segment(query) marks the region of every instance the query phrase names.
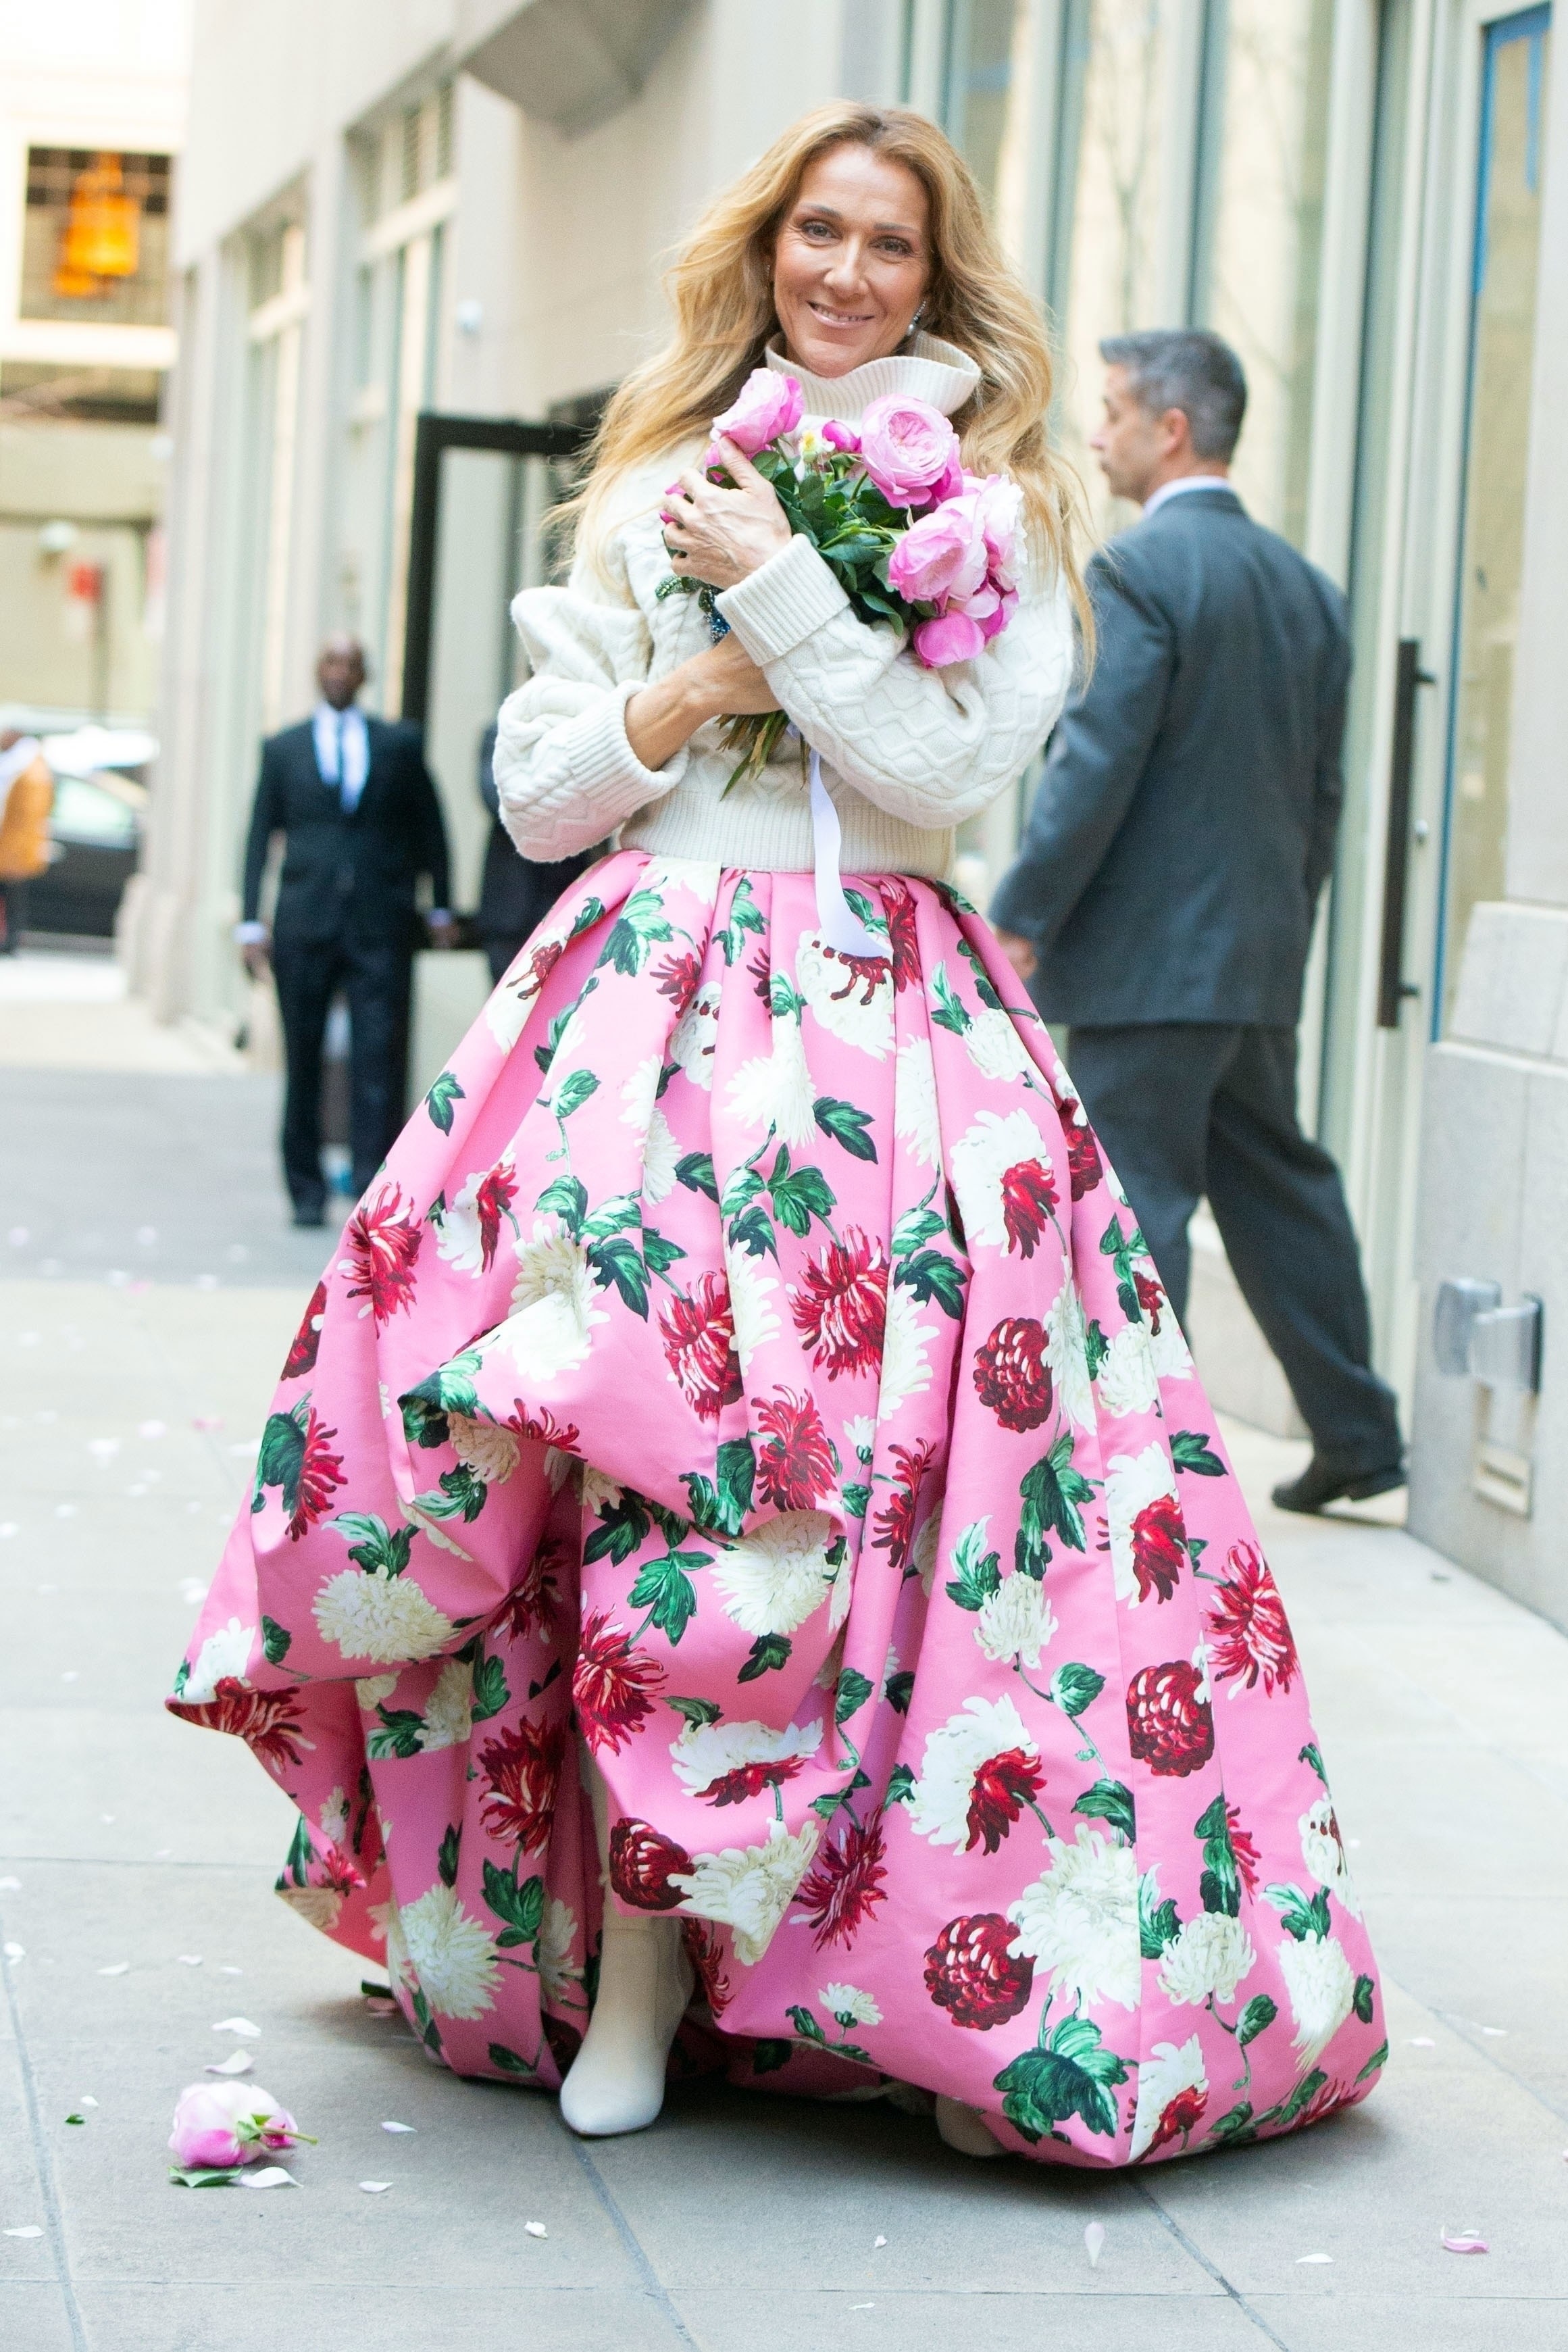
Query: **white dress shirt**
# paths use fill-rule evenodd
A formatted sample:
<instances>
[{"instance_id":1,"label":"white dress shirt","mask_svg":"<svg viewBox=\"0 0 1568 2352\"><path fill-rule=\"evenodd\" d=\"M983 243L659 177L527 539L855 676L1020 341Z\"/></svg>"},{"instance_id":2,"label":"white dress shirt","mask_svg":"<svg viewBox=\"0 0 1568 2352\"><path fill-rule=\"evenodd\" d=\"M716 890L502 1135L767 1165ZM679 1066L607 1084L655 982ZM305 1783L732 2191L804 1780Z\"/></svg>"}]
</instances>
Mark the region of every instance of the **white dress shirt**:
<instances>
[{"instance_id":1,"label":"white dress shirt","mask_svg":"<svg viewBox=\"0 0 1568 2352\"><path fill-rule=\"evenodd\" d=\"M317 705L311 721L317 766L325 783L339 785L344 814L351 814L357 806L368 775L369 759L368 731L363 713L354 705L340 710L324 700Z\"/></svg>"},{"instance_id":2,"label":"white dress shirt","mask_svg":"<svg viewBox=\"0 0 1568 2352\"><path fill-rule=\"evenodd\" d=\"M1142 519L1146 522L1163 504L1186 492L1221 488L1235 491L1227 475L1194 474L1176 478L1168 481L1153 492L1144 504Z\"/></svg>"}]
</instances>

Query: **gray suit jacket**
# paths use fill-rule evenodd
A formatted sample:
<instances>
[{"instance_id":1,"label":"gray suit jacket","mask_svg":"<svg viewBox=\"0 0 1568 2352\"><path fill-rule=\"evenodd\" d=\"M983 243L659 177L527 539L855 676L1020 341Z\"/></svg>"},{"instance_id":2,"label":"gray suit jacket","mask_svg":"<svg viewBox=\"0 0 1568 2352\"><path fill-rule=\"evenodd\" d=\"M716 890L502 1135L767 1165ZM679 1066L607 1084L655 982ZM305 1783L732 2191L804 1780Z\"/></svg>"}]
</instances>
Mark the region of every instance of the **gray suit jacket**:
<instances>
[{"instance_id":1,"label":"gray suit jacket","mask_svg":"<svg viewBox=\"0 0 1568 2352\"><path fill-rule=\"evenodd\" d=\"M1055 730L1020 848L992 904L992 921L1033 941L1040 958L1030 992L1046 1020L1082 1025L1181 1023L1295 1024L1316 898L1331 866L1343 792L1341 754L1351 656L1343 596L1281 537L1253 522L1228 487L1209 489L1182 493L1093 557L1088 571L1099 635L1097 667Z\"/></svg>"}]
</instances>

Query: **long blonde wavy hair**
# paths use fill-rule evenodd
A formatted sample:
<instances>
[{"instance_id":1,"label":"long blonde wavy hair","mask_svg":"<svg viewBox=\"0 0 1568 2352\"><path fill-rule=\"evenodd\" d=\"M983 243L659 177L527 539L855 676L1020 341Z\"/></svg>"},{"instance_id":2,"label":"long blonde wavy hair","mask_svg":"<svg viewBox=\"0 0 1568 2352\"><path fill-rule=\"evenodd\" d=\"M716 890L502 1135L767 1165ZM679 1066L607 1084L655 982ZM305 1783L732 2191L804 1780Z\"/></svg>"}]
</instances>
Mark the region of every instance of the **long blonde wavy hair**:
<instances>
[{"instance_id":1,"label":"long blonde wavy hair","mask_svg":"<svg viewBox=\"0 0 1568 2352\"><path fill-rule=\"evenodd\" d=\"M624 379L607 405L589 453L590 478L564 512L591 560L613 511L624 476L700 434L728 406L779 329L772 295L774 241L809 165L837 145L857 143L914 173L926 194L932 271L923 305L922 327L968 353L981 371L977 390L954 418L966 464L974 473L1007 472L1021 489L1035 546L1066 578L1088 636L1089 616L1075 551L1077 478L1050 449L1046 427L1052 390L1051 359L1041 320L998 250L968 166L938 127L913 110L844 101L816 109L786 131L753 166L708 206L664 279L676 327L667 346Z\"/></svg>"}]
</instances>

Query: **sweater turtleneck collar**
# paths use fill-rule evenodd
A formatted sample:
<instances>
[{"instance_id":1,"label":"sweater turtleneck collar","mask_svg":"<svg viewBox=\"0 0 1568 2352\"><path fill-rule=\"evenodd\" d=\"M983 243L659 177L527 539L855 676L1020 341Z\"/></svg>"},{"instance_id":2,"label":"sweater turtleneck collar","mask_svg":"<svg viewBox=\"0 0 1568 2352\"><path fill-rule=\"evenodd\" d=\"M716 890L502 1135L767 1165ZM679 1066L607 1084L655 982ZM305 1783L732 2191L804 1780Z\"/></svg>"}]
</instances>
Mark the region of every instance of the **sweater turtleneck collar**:
<instances>
[{"instance_id":1,"label":"sweater turtleneck collar","mask_svg":"<svg viewBox=\"0 0 1568 2352\"><path fill-rule=\"evenodd\" d=\"M904 350L862 365L832 379L810 374L770 345L763 354L769 370L793 376L800 384L806 415L854 425L873 401L894 394L920 398L947 415L953 415L972 396L981 380L978 366L957 347L934 337L919 333Z\"/></svg>"}]
</instances>

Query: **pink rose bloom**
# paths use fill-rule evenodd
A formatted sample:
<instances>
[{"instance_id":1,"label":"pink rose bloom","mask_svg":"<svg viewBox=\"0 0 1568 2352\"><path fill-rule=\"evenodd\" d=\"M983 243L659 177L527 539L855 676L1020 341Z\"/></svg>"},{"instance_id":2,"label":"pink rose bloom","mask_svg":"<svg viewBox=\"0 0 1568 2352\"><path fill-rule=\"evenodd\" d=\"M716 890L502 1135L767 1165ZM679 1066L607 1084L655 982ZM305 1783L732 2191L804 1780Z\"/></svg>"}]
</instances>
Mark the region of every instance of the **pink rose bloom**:
<instances>
[{"instance_id":1,"label":"pink rose bloom","mask_svg":"<svg viewBox=\"0 0 1568 2352\"><path fill-rule=\"evenodd\" d=\"M952 599L946 610L958 613L978 624L985 640L988 642L1005 628L1019 602L1017 590L998 588L992 579L988 578L980 589L969 595Z\"/></svg>"},{"instance_id":2,"label":"pink rose bloom","mask_svg":"<svg viewBox=\"0 0 1568 2352\"><path fill-rule=\"evenodd\" d=\"M804 409L800 385L796 378L763 367L751 372L731 408L714 421L713 435L729 438L748 457L754 457L763 447L798 427Z\"/></svg>"},{"instance_id":3,"label":"pink rose bloom","mask_svg":"<svg viewBox=\"0 0 1568 2352\"><path fill-rule=\"evenodd\" d=\"M949 597L971 595L984 586L988 566L988 551L980 527L975 497L967 494L949 500L916 520L898 541L889 559L888 579L894 592L909 603L938 603Z\"/></svg>"},{"instance_id":4,"label":"pink rose bloom","mask_svg":"<svg viewBox=\"0 0 1568 2352\"><path fill-rule=\"evenodd\" d=\"M938 617L921 622L914 631L913 646L919 660L927 667L943 667L976 656L983 648L987 638L981 625L963 613L951 609Z\"/></svg>"},{"instance_id":5,"label":"pink rose bloom","mask_svg":"<svg viewBox=\"0 0 1568 2352\"><path fill-rule=\"evenodd\" d=\"M1022 494L1016 484L998 475L993 475L975 488L977 513L988 551L989 573L1000 587L1010 590L1016 586L1016 569L1022 513Z\"/></svg>"},{"instance_id":6,"label":"pink rose bloom","mask_svg":"<svg viewBox=\"0 0 1568 2352\"><path fill-rule=\"evenodd\" d=\"M833 449L851 454L858 453L862 446L859 435L851 427L832 419L824 420L821 430L823 438Z\"/></svg>"},{"instance_id":7,"label":"pink rose bloom","mask_svg":"<svg viewBox=\"0 0 1568 2352\"><path fill-rule=\"evenodd\" d=\"M250 2163L264 2153L287 2149L299 2137L293 2118L265 2091L236 2083L190 2085L180 2096L173 2117L173 2131L169 2145L182 2168L193 2169L233 2169Z\"/></svg>"},{"instance_id":8,"label":"pink rose bloom","mask_svg":"<svg viewBox=\"0 0 1568 2352\"><path fill-rule=\"evenodd\" d=\"M871 480L893 507L925 505L957 459L958 441L949 420L931 405L915 398L890 395L871 404L862 415L860 431L862 461Z\"/></svg>"},{"instance_id":9,"label":"pink rose bloom","mask_svg":"<svg viewBox=\"0 0 1568 2352\"><path fill-rule=\"evenodd\" d=\"M931 495L935 502L945 502L960 495L966 488L973 486L974 478L966 475L956 444L947 469L940 480L934 487Z\"/></svg>"}]
</instances>

